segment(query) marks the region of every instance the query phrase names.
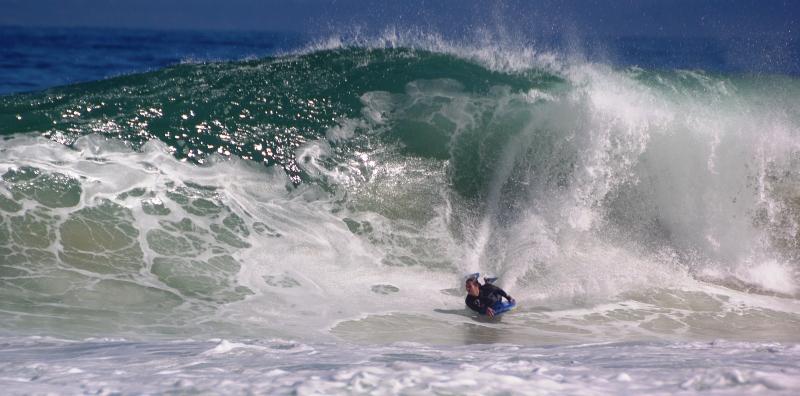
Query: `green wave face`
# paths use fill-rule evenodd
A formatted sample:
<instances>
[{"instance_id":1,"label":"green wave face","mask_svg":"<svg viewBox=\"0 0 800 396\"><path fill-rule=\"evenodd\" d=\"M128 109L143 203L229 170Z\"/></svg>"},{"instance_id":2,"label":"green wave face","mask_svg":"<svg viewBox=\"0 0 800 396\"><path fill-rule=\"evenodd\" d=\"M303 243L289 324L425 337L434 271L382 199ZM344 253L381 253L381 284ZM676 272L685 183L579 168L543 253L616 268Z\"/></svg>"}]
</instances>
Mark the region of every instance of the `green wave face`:
<instances>
[{"instance_id":1,"label":"green wave face","mask_svg":"<svg viewBox=\"0 0 800 396\"><path fill-rule=\"evenodd\" d=\"M164 141L178 158L202 163L210 153L232 156L283 167L295 183L301 182L302 174L295 162L294 149L305 142L324 137L325 131L347 118L359 117L362 108L361 96L373 90L402 95L409 83L420 80L448 79L457 82L459 90L477 95L488 95L494 86L503 85L517 91L536 86L549 86L560 80L553 75L512 75L492 72L475 64L447 55L404 49L342 49L316 52L305 55L232 63L185 64L153 72L52 89L45 92L4 97L0 99L0 131L4 134L39 132L51 139L70 145L79 136L95 133L124 140L136 147L153 138ZM428 108L417 108L388 135L405 143L411 153L447 158L449 137L453 128L435 120L428 126L424 120L436 104L430 103ZM423 130L413 131L419 125Z\"/></svg>"}]
</instances>

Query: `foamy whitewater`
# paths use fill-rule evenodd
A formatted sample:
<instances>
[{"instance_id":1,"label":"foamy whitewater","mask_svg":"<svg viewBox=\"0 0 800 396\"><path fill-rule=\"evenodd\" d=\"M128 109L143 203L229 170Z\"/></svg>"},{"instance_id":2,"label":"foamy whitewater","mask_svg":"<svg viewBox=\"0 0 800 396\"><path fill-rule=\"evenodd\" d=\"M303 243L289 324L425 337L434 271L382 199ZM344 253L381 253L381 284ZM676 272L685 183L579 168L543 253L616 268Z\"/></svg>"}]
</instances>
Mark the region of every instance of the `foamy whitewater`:
<instances>
[{"instance_id":1,"label":"foamy whitewater","mask_svg":"<svg viewBox=\"0 0 800 396\"><path fill-rule=\"evenodd\" d=\"M754 393L796 394L800 389L800 211L800 80L782 76L719 75L701 71L618 68L527 48L453 45L433 36L391 34L374 41L329 41L295 54L250 61L179 65L156 71L0 98L0 369L4 394L35 393L485 394ZM518 309L496 321L483 320L464 308L463 274L479 271L500 277L497 283L517 299Z\"/></svg>"}]
</instances>

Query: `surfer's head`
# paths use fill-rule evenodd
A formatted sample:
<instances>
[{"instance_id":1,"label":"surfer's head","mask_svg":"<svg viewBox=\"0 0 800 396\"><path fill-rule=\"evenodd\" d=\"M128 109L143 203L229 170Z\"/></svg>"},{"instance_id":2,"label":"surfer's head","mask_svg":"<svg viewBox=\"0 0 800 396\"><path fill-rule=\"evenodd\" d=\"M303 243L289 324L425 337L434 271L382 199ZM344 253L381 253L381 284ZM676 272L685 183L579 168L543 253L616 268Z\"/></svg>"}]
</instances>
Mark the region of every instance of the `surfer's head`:
<instances>
[{"instance_id":1,"label":"surfer's head","mask_svg":"<svg viewBox=\"0 0 800 396\"><path fill-rule=\"evenodd\" d=\"M476 278L468 278L466 281L465 286L467 293L472 296L478 296L480 291L480 285Z\"/></svg>"}]
</instances>

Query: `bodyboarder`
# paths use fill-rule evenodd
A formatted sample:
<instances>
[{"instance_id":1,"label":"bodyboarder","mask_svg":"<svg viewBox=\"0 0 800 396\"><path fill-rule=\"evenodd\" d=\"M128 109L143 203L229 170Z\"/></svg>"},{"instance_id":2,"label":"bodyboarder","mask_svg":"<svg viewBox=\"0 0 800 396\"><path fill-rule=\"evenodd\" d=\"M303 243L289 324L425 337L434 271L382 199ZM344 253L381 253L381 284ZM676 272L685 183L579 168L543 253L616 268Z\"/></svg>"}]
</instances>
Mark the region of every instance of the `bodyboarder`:
<instances>
[{"instance_id":1,"label":"bodyboarder","mask_svg":"<svg viewBox=\"0 0 800 396\"><path fill-rule=\"evenodd\" d=\"M465 301L467 306L474 311L488 316L492 319L498 310L506 311L508 308L502 309L504 305L501 298L505 298L509 304L515 304L515 300L502 289L491 283L497 278L485 278L485 283L481 286L477 276L471 276L466 279L465 285L467 293Z\"/></svg>"}]
</instances>

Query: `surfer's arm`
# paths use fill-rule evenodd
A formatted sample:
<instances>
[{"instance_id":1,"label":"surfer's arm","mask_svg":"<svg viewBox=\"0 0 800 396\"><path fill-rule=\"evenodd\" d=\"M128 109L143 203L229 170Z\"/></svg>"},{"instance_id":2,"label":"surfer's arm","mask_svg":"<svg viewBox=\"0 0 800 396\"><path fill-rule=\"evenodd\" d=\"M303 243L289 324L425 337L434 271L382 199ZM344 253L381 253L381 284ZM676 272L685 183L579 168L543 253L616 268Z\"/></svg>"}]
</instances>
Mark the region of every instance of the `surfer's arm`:
<instances>
[{"instance_id":1,"label":"surfer's arm","mask_svg":"<svg viewBox=\"0 0 800 396\"><path fill-rule=\"evenodd\" d=\"M465 301L467 306L472 310L481 314L485 314L486 312L486 308L481 306L478 299L474 299L470 300L469 299Z\"/></svg>"}]
</instances>

